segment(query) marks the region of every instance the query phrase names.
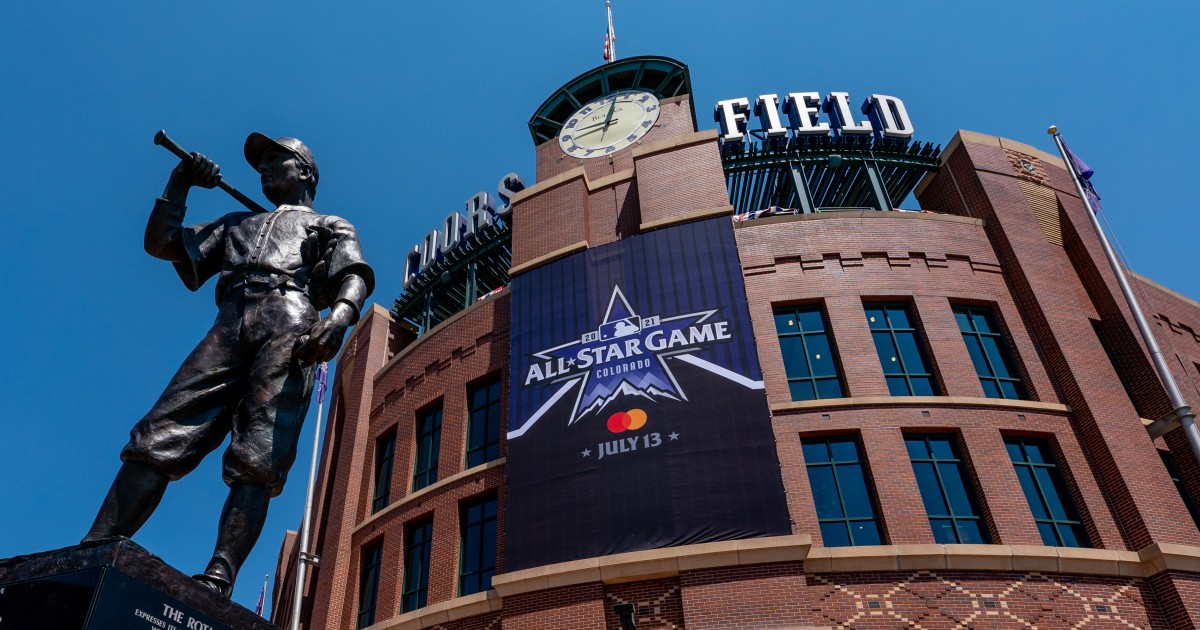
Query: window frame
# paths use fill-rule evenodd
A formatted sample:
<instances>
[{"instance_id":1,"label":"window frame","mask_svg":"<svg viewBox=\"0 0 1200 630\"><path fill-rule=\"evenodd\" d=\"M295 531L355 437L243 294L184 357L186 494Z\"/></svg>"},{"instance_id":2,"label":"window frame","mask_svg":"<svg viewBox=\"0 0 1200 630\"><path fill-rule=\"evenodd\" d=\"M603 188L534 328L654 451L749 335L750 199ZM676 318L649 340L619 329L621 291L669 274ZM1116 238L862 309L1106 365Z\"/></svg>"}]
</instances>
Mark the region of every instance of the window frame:
<instances>
[{"instance_id":1,"label":"window frame","mask_svg":"<svg viewBox=\"0 0 1200 630\"><path fill-rule=\"evenodd\" d=\"M440 450L441 430L443 422L443 405L441 399L433 404L429 405L416 413L414 462L412 480L412 491L416 491L433 484L437 482L440 457ZM424 429L425 419L431 416L436 416L436 421L428 430ZM426 438L430 443L426 449ZM429 461L423 461L427 455Z\"/></svg>"},{"instance_id":2,"label":"window frame","mask_svg":"<svg viewBox=\"0 0 1200 630\"><path fill-rule=\"evenodd\" d=\"M405 531L405 549L401 598L401 614L427 606L433 531L433 519L431 515L408 524ZM416 571L415 584L413 565L417 553L421 553L420 568ZM417 540L418 534L424 534L421 539Z\"/></svg>"},{"instance_id":3,"label":"window frame","mask_svg":"<svg viewBox=\"0 0 1200 630\"><path fill-rule=\"evenodd\" d=\"M498 504L497 495L491 494L460 503L460 535L458 583L458 596L463 596L490 590L496 567L496 553ZM468 537L476 535L476 531L478 536L478 569L468 572L465 569L467 559ZM476 521L468 520L471 509L480 507L480 519ZM490 548L484 543L487 539L486 531L489 523L492 527L492 544ZM467 580L477 579L477 583L468 589ZM491 504L490 517L488 508Z\"/></svg>"},{"instance_id":4,"label":"window frame","mask_svg":"<svg viewBox=\"0 0 1200 630\"><path fill-rule=\"evenodd\" d=\"M394 471L396 450L397 430L393 427L378 437L375 443L374 489L371 506L371 514L375 514L387 507L390 502L390 492ZM382 469L386 466L386 470Z\"/></svg>"},{"instance_id":5,"label":"window frame","mask_svg":"<svg viewBox=\"0 0 1200 630\"><path fill-rule=\"evenodd\" d=\"M996 314L996 309L990 305L959 303L952 303L951 307L959 331L970 354L968 336L975 338L984 362L983 367L975 360L975 355L971 354L972 362L982 387L985 381L993 381L999 396L989 396L984 386L985 397L1014 400L1030 400L1029 389L1026 385L1019 362L1011 342L1011 335ZM999 359L1013 376L1007 377L998 376L991 357L984 342L984 337L994 339L1001 355ZM974 314L981 315L994 332L981 332L976 328ZM1007 397L1002 386L1004 382L1012 383L1016 390L1016 398ZM972 330L963 330L958 318L960 312L965 314ZM987 375L980 372L981 367L987 369Z\"/></svg>"},{"instance_id":6,"label":"window frame","mask_svg":"<svg viewBox=\"0 0 1200 630\"><path fill-rule=\"evenodd\" d=\"M826 461L810 461L806 455L805 464L806 474L814 500L814 507L824 547L887 544L887 539L881 516L881 511L871 474L862 450L862 446L858 435L836 434L831 435L801 436L802 449L806 446L820 444L825 445ZM853 517L848 515L847 505L843 488L844 482L838 470L856 467L864 485L864 492L871 508L871 517ZM841 518L821 517L821 507L817 500L817 491L812 471L816 468L830 467ZM850 545L831 545L826 535L823 524L842 523ZM876 533L877 542L864 542L860 543L855 541L855 530L852 524L858 522L872 522ZM836 460L831 444L836 443L851 443L854 447L854 460Z\"/></svg>"},{"instance_id":7,"label":"window frame","mask_svg":"<svg viewBox=\"0 0 1200 630\"><path fill-rule=\"evenodd\" d=\"M888 389L891 396L913 396L928 395L939 396L944 395L926 338L911 302L894 300L863 300L864 314ZM903 346L897 341L897 333L911 333L921 362L925 364L926 372L911 371L904 355ZM881 349L876 338L876 333L887 333L896 354L893 358L899 363L900 373L888 373ZM888 309L902 310L909 323L908 327L894 327ZM913 385L913 378L924 378L928 380L931 394L916 394ZM883 327L875 327L870 320L869 310L882 310L884 317ZM892 382L902 376L908 393L898 394L892 391Z\"/></svg>"},{"instance_id":8,"label":"window frame","mask_svg":"<svg viewBox=\"0 0 1200 630\"><path fill-rule=\"evenodd\" d=\"M475 382L467 390L467 408L466 449L464 461L464 469L470 469L500 458L500 435L504 420L503 391L503 374L497 373ZM479 412L483 412L482 444L472 445L475 428L479 419ZM476 393L486 389L483 406L475 406ZM482 456L473 462L472 457L481 452ZM495 400L492 399L491 392L495 387ZM495 411L494 418L492 413L493 407ZM495 433L494 441L491 433Z\"/></svg>"},{"instance_id":9,"label":"window frame","mask_svg":"<svg viewBox=\"0 0 1200 630\"><path fill-rule=\"evenodd\" d=\"M1020 481L1019 466L1028 466L1038 497L1031 497L1024 482L1020 484L1034 521L1038 526L1039 533L1045 546L1091 548L1092 544L1085 524L1060 468L1058 453L1049 439L1033 437L1008 435L1004 437L1007 453ZM1042 481L1035 472L1039 468L1048 470L1049 480L1057 498L1068 518L1060 520L1053 517L1053 512L1047 498ZM1026 448L1027 444L1040 445L1049 456L1049 462L1033 462L1029 457ZM1062 535L1059 530L1060 524L1073 529L1075 537L1081 545L1064 545ZM1045 531L1040 525L1050 525L1058 544L1052 545L1047 542ZM1011 445L1018 445L1025 461L1021 462L1012 461ZM1039 518L1033 504L1035 499L1041 502L1041 510L1049 518Z\"/></svg>"},{"instance_id":10,"label":"window frame","mask_svg":"<svg viewBox=\"0 0 1200 630\"><path fill-rule=\"evenodd\" d=\"M965 459L962 454L957 435L950 433L904 433L904 438L907 453L915 474L918 478L918 485L931 529L938 544L992 544L992 539L989 524L985 517ZM947 510L946 514L931 514L917 470L917 463L930 464L940 493L940 500ZM971 514L959 515L954 512L954 505L943 477L943 468L940 464L952 464L959 477L959 482L964 489ZM982 539L978 542L963 543L961 533L958 525L958 521L971 521L976 523ZM939 530L934 527L934 520L950 521L955 540L950 542L937 540ZM929 440L944 440L948 443L951 453L951 458L940 458ZM922 440L927 457L914 457L908 442Z\"/></svg>"},{"instance_id":11,"label":"window frame","mask_svg":"<svg viewBox=\"0 0 1200 630\"><path fill-rule=\"evenodd\" d=\"M383 538L363 547L361 551L360 560L361 564L359 573L360 581L358 611L356 617L356 628L365 628L375 623L375 618L378 601L378 589L382 563Z\"/></svg>"},{"instance_id":12,"label":"window frame","mask_svg":"<svg viewBox=\"0 0 1200 630\"><path fill-rule=\"evenodd\" d=\"M779 345L790 399L794 401L845 398L847 394L847 388L840 369L840 360L828 315L823 303L804 303L775 305L772 310L773 319L777 341ZM832 374L816 374L809 349L809 338L823 337L825 345L829 348L830 360L833 370ZM784 351L783 338L798 338L806 363L808 376L793 376L789 367L788 358ZM800 314L816 311L820 316L823 328L818 331L807 331L802 329ZM803 381L808 382L813 394L812 398L797 397L792 384ZM838 396L822 396L818 385L820 381L827 382L831 381L837 384ZM794 316L796 331L781 331L777 320L781 316Z\"/></svg>"}]
</instances>

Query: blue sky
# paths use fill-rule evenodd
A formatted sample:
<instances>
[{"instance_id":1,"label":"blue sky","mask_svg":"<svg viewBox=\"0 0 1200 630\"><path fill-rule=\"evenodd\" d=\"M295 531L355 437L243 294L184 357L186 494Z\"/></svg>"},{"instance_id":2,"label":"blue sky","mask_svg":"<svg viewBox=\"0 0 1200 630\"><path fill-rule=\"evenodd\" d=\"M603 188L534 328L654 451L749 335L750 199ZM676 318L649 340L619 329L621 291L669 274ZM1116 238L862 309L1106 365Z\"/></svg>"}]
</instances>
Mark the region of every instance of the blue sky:
<instances>
[{"instance_id":1,"label":"blue sky","mask_svg":"<svg viewBox=\"0 0 1200 630\"><path fill-rule=\"evenodd\" d=\"M158 128L222 164L226 180L260 200L256 176L240 156L248 132L300 137L312 148L322 170L317 209L355 222L379 281L373 300L388 307L399 294L404 251L447 214L512 170L533 183L533 148L525 122L557 86L601 62L604 0L326 3L305 1L183 3L137 0L113 4L20 0L0 4L0 214L5 224L0 293L8 296L0 355L0 514L0 558L74 544L87 529L119 463L118 454L132 427L215 317L211 284L192 295L169 266L141 251L145 218L176 160L150 141ZM700 126L710 128L717 99L796 91L848 91L854 100L876 91L904 99L920 139L945 144L960 127L1055 150L1044 129L1054 123L1094 169L1107 216L1134 269L1193 298L1200 298L1196 243L1200 233L1190 126L1200 94L1198 85L1200 4L1192 2L817 3L614 0L618 55L669 55L690 65ZM171 486L161 506L135 540L187 573L204 569L225 491L216 453L195 473ZM311 412L300 457L237 586L234 599L253 608L264 574L272 573L283 531L300 523L313 416ZM189 219L204 221L239 207L221 192L197 190L190 197Z\"/></svg>"}]
</instances>

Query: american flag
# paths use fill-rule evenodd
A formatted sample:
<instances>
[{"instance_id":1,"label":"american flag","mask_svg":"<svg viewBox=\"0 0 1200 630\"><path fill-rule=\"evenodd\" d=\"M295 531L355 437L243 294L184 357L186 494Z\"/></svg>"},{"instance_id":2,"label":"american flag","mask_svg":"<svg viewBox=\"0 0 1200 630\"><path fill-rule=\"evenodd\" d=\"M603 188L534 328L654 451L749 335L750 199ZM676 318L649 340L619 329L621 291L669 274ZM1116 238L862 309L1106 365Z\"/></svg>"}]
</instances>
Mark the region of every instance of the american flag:
<instances>
[{"instance_id":1,"label":"american flag","mask_svg":"<svg viewBox=\"0 0 1200 630\"><path fill-rule=\"evenodd\" d=\"M604 50L603 57L605 61L610 63L616 60L615 47L615 35L612 18L611 1L606 1L607 14L608 20L608 26L604 41Z\"/></svg>"}]
</instances>

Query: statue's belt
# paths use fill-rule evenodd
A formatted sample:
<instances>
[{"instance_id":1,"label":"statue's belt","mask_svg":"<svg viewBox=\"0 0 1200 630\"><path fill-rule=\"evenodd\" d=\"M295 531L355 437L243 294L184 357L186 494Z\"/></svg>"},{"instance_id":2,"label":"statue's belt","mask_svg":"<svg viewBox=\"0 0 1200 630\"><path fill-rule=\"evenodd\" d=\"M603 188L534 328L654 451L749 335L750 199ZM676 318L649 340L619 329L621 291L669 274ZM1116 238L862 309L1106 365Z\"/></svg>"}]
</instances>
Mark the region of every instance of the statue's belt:
<instances>
[{"instance_id":1,"label":"statue's belt","mask_svg":"<svg viewBox=\"0 0 1200 630\"><path fill-rule=\"evenodd\" d=\"M308 286L308 278L302 275L290 276L286 274L262 272L246 272L238 275L230 280L225 291L227 293L232 290L244 287L251 287L271 290L278 289L282 292L285 288L300 291L306 291Z\"/></svg>"}]
</instances>

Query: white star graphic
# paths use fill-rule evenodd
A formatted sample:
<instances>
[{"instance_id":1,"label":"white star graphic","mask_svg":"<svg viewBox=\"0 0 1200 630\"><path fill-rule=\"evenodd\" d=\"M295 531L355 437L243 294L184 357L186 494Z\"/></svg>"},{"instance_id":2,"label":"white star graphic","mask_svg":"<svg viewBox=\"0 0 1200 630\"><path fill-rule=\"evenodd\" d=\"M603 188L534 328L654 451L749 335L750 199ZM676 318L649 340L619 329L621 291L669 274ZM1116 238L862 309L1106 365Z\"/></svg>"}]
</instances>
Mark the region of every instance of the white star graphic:
<instances>
[{"instance_id":1,"label":"white star graphic","mask_svg":"<svg viewBox=\"0 0 1200 630\"><path fill-rule=\"evenodd\" d=\"M671 432L668 436L670 440L674 441L678 439L679 438L679 434L675 432Z\"/></svg>"},{"instance_id":2,"label":"white star graphic","mask_svg":"<svg viewBox=\"0 0 1200 630\"><path fill-rule=\"evenodd\" d=\"M584 449L581 453L583 457L590 457L590 453L591 453L590 449Z\"/></svg>"}]
</instances>

